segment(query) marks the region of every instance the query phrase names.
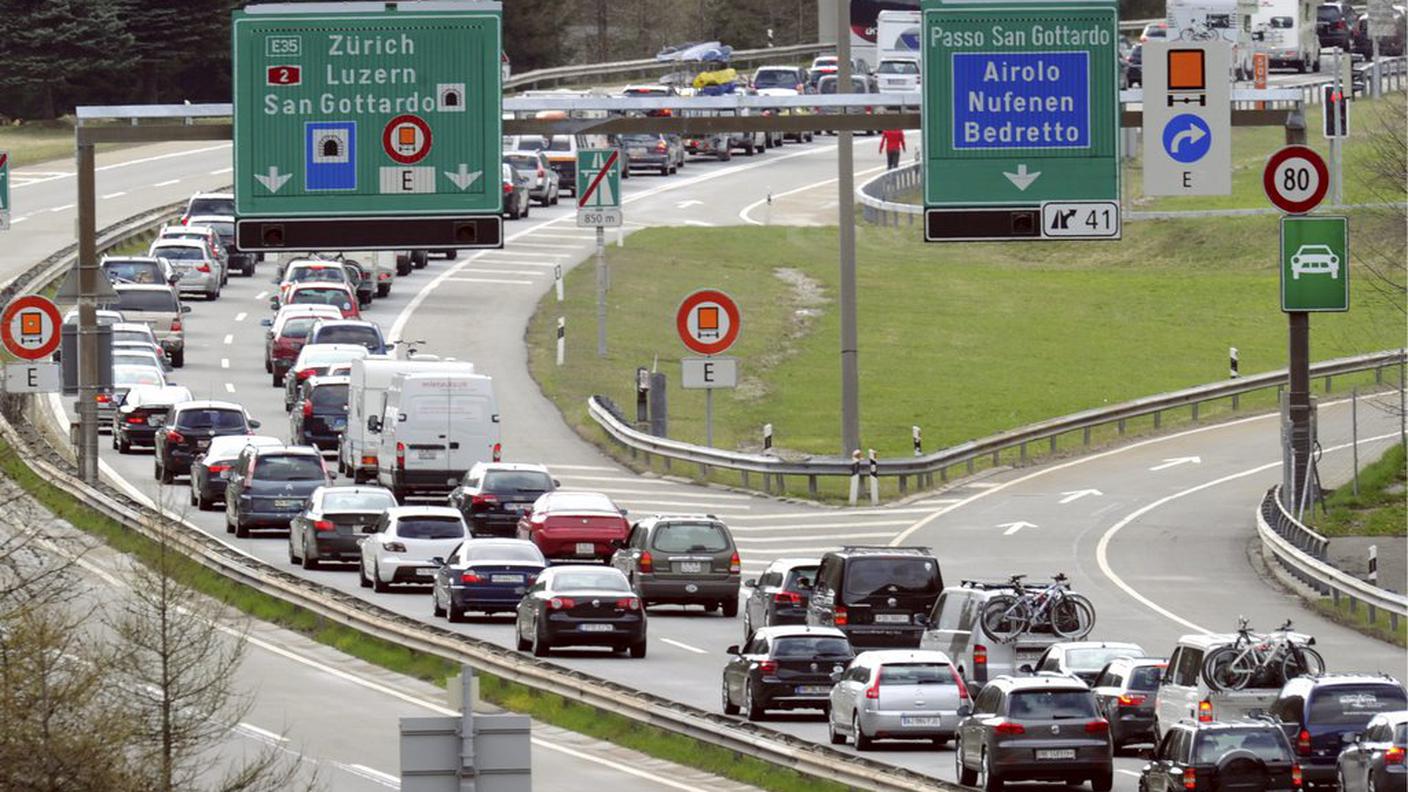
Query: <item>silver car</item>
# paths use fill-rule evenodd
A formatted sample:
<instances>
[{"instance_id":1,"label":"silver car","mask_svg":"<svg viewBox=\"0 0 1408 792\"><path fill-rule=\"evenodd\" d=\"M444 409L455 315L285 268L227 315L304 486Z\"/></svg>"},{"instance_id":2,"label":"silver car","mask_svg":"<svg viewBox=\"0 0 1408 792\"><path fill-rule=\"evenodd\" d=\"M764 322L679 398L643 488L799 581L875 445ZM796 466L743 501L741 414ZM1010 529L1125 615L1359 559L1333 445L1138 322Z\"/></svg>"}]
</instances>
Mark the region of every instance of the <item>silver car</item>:
<instances>
[{"instance_id":1,"label":"silver car","mask_svg":"<svg viewBox=\"0 0 1408 792\"><path fill-rule=\"evenodd\" d=\"M832 744L844 744L848 736L860 751L869 749L875 739L928 739L939 747L952 738L961 719L970 713L970 704L966 687L947 656L942 652L918 650L874 650L858 655L831 689L828 722L828 733Z\"/></svg>"},{"instance_id":2,"label":"silver car","mask_svg":"<svg viewBox=\"0 0 1408 792\"><path fill-rule=\"evenodd\" d=\"M220 263L212 259L207 244L199 239L159 239L150 247L149 256L167 259L171 263L179 277L176 287L183 294L191 293L204 295L208 300L219 299L222 282L222 268Z\"/></svg>"}]
</instances>

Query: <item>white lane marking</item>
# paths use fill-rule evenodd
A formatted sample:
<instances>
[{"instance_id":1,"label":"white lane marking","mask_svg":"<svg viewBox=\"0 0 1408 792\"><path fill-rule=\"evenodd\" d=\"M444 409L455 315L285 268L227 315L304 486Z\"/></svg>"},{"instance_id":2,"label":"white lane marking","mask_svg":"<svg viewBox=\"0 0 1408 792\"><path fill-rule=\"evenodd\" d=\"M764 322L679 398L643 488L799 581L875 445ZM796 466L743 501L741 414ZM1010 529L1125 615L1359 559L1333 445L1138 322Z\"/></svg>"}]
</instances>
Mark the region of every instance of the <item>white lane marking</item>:
<instances>
[{"instance_id":1,"label":"white lane marking","mask_svg":"<svg viewBox=\"0 0 1408 792\"><path fill-rule=\"evenodd\" d=\"M784 557L797 556L807 556L818 555L839 549L840 545L832 545L775 549L751 549L747 551L752 555L760 555ZM825 537L812 537L816 539Z\"/></svg>"},{"instance_id":2,"label":"white lane marking","mask_svg":"<svg viewBox=\"0 0 1408 792\"><path fill-rule=\"evenodd\" d=\"M261 291L254 296L256 301L260 300L264 300L268 295L268 291Z\"/></svg>"},{"instance_id":3,"label":"white lane marking","mask_svg":"<svg viewBox=\"0 0 1408 792\"><path fill-rule=\"evenodd\" d=\"M1036 524L1020 520L1015 522L999 524L995 527L1001 528L1005 528L1003 535L1008 536L1014 535L1024 528L1034 528L1038 527Z\"/></svg>"},{"instance_id":4,"label":"white lane marking","mask_svg":"<svg viewBox=\"0 0 1408 792\"><path fill-rule=\"evenodd\" d=\"M1085 489L1083 490L1070 491L1061 493L1064 497L1058 501L1058 505L1065 505L1087 496L1100 496L1104 494L1097 489Z\"/></svg>"},{"instance_id":5,"label":"white lane marking","mask_svg":"<svg viewBox=\"0 0 1408 792\"><path fill-rule=\"evenodd\" d=\"M127 195L126 191L119 191L113 193L102 195L101 198L103 200L107 200Z\"/></svg>"},{"instance_id":6,"label":"white lane marking","mask_svg":"<svg viewBox=\"0 0 1408 792\"><path fill-rule=\"evenodd\" d=\"M915 507L842 510L829 510L822 508L807 512L791 512L771 514L760 514L750 515L744 518L750 520L785 519L837 520L848 522L858 519L893 516L908 514L932 514L933 508Z\"/></svg>"},{"instance_id":7,"label":"white lane marking","mask_svg":"<svg viewBox=\"0 0 1408 792\"><path fill-rule=\"evenodd\" d=\"M515 270L493 269L474 268L465 271L477 275L481 274L502 275L531 276L531 277L544 276L547 274L533 271L519 269ZM458 277L450 280L461 280Z\"/></svg>"},{"instance_id":8,"label":"white lane marking","mask_svg":"<svg viewBox=\"0 0 1408 792\"><path fill-rule=\"evenodd\" d=\"M830 178L775 194L771 194L750 204L739 211L738 216L745 223L762 226L764 222L756 220L751 217L752 211L765 204L787 196L820 188L837 182L837 178ZM886 166L879 166L858 172L854 176L859 177L884 170Z\"/></svg>"},{"instance_id":9,"label":"white lane marking","mask_svg":"<svg viewBox=\"0 0 1408 792\"><path fill-rule=\"evenodd\" d=\"M75 204L66 204L61 206L52 208L47 210L54 213L58 213L66 211L75 207Z\"/></svg>"},{"instance_id":10,"label":"white lane marking","mask_svg":"<svg viewBox=\"0 0 1408 792\"><path fill-rule=\"evenodd\" d=\"M698 654L709 654L707 650L702 649L680 642L667 638L659 639L663 642L687 651Z\"/></svg>"},{"instance_id":11,"label":"white lane marking","mask_svg":"<svg viewBox=\"0 0 1408 792\"><path fill-rule=\"evenodd\" d=\"M1189 456L1185 457L1168 458L1161 464L1147 468L1151 472L1155 472L1185 464L1201 464L1201 459L1197 456Z\"/></svg>"},{"instance_id":12,"label":"white lane marking","mask_svg":"<svg viewBox=\"0 0 1408 792\"><path fill-rule=\"evenodd\" d=\"M512 285L533 285L534 281L530 280L518 280L487 278L459 277L447 278L445 282L466 283L482 283Z\"/></svg>"},{"instance_id":13,"label":"white lane marking","mask_svg":"<svg viewBox=\"0 0 1408 792\"><path fill-rule=\"evenodd\" d=\"M17 224L28 220L31 218L28 216L21 216L23 217L18 217L11 220L11 224Z\"/></svg>"},{"instance_id":14,"label":"white lane marking","mask_svg":"<svg viewBox=\"0 0 1408 792\"><path fill-rule=\"evenodd\" d=\"M259 727L246 722L240 722L236 727L237 730L273 743L285 743L289 741L287 737Z\"/></svg>"},{"instance_id":15,"label":"white lane marking","mask_svg":"<svg viewBox=\"0 0 1408 792\"><path fill-rule=\"evenodd\" d=\"M686 792L710 792L704 788L692 786L642 770L561 745L556 745L533 738L534 744L580 759L600 764L619 772L645 779L657 784Z\"/></svg>"},{"instance_id":16,"label":"white lane marking","mask_svg":"<svg viewBox=\"0 0 1408 792\"><path fill-rule=\"evenodd\" d=\"M992 489L997 488L1002 485L992 482L973 482L963 485L963 486L976 489Z\"/></svg>"},{"instance_id":17,"label":"white lane marking","mask_svg":"<svg viewBox=\"0 0 1408 792\"><path fill-rule=\"evenodd\" d=\"M228 369L230 366L230 362L228 358L221 358L220 364L222 369Z\"/></svg>"},{"instance_id":18,"label":"white lane marking","mask_svg":"<svg viewBox=\"0 0 1408 792\"><path fill-rule=\"evenodd\" d=\"M227 167L225 168L217 169L209 171L209 175L222 175L233 171L233 167Z\"/></svg>"},{"instance_id":19,"label":"white lane marking","mask_svg":"<svg viewBox=\"0 0 1408 792\"><path fill-rule=\"evenodd\" d=\"M553 262L533 261L521 261L509 260L511 261L498 260L488 257L483 257L476 260L486 264L495 265L514 265L524 267L533 267L554 268L561 265Z\"/></svg>"},{"instance_id":20,"label":"white lane marking","mask_svg":"<svg viewBox=\"0 0 1408 792\"><path fill-rule=\"evenodd\" d=\"M561 476L563 481L568 483L563 486L570 486L571 482L584 481L594 481L617 482L631 485L650 484L664 486L670 486L678 482L667 481L642 477L635 477L619 475L611 476L595 476L570 474Z\"/></svg>"},{"instance_id":21,"label":"white lane marking","mask_svg":"<svg viewBox=\"0 0 1408 792\"><path fill-rule=\"evenodd\" d=\"M244 321L247 316L247 312L239 312L234 318L234 322L240 322Z\"/></svg>"},{"instance_id":22,"label":"white lane marking","mask_svg":"<svg viewBox=\"0 0 1408 792\"><path fill-rule=\"evenodd\" d=\"M401 789L399 777L358 764L334 763L341 769L351 774L384 786L391 789Z\"/></svg>"},{"instance_id":23,"label":"white lane marking","mask_svg":"<svg viewBox=\"0 0 1408 792\"><path fill-rule=\"evenodd\" d=\"M1209 630L1177 615L1137 591L1112 570L1108 560L1108 545L1115 535L1130 523L1148 513L1170 502L1221 484L1280 467L1283 462L1277 461L1221 477L1158 499L1130 513L1106 530L1102 535L1096 549L1096 559L1101 572L1113 583L1132 598L1159 614L1177 623L1204 634L1212 634ZM1382 440L1398 436L1398 431L1359 440L1360 444ZM1350 448L1352 442L1322 449L1322 454Z\"/></svg>"},{"instance_id":24,"label":"white lane marking","mask_svg":"<svg viewBox=\"0 0 1408 792\"><path fill-rule=\"evenodd\" d=\"M227 392L232 394L236 392L234 384L228 382L224 384Z\"/></svg>"},{"instance_id":25,"label":"white lane marking","mask_svg":"<svg viewBox=\"0 0 1408 792\"><path fill-rule=\"evenodd\" d=\"M173 179L155 183L152 187L157 188L168 186L180 183L181 179Z\"/></svg>"},{"instance_id":26,"label":"white lane marking","mask_svg":"<svg viewBox=\"0 0 1408 792\"><path fill-rule=\"evenodd\" d=\"M714 227L717 225L710 222L694 220L685 220L684 224L688 226L701 227Z\"/></svg>"},{"instance_id":27,"label":"white lane marking","mask_svg":"<svg viewBox=\"0 0 1408 792\"><path fill-rule=\"evenodd\" d=\"M734 510L750 510L751 506L736 504L729 504L716 508L712 508L706 503L657 499L647 499L619 498L620 503L635 506L646 506L663 507L682 512L692 514L708 513L735 520L737 516L729 513Z\"/></svg>"},{"instance_id":28,"label":"white lane marking","mask_svg":"<svg viewBox=\"0 0 1408 792\"><path fill-rule=\"evenodd\" d=\"M756 537L736 536L735 540L740 546L764 543L796 542L800 540L815 539L825 539L830 540L887 538L894 535L894 531L886 531L882 532L870 532L835 534L827 534L823 536L794 536L772 537Z\"/></svg>"},{"instance_id":29,"label":"white lane marking","mask_svg":"<svg viewBox=\"0 0 1408 792\"><path fill-rule=\"evenodd\" d=\"M223 343L229 345L233 343L234 338L233 334L228 334L224 336Z\"/></svg>"},{"instance_id":30,"label":"white lane marking","mask_svg":"<svg viewBox=\"0 0 1408 792\"><path fill-rule=\"evenodd\" d=\"M101 172L157 161L203 153L232 147L232 143L226 142L216 145L158 155L97 167L94 171Z\"/></svg>"},{"instance_id":31,"label":"white lane marking","mask_svg":"<svg viewBox=\"0 0 1408 792\"><path fill-rule=\"evenodd\" d=\"M560 244L532 242L516 242L514 249L506 249L506 252L514 252L517 248L524 247L553 249L572 250L586 250L582 245ZM533 251L527 251L524 255L538 255Z\"/></svg>"},{"instance_id":32,"label":"white lane marking","mask_svg":"<svg viewBox=\"0 0 1408 792\"><path fill-rule=\"evenodd\" d=\"M722 494L710 492L698 492L700 493L651 490L594 487L592 491L611 494L665 496L690 499L737 501L753 501L758 499L752 496L731 494Z\"/></svg>"},{"instance_id":33,"label":"white lane marking","mask_svg":"<svg viewBox=\"0 0 1408 792\"><path fill-rule=\"evenodd\" d=\"M839 528L850 527L851 524L781 524L771 525L729 526L733 534L745 534L754 532L763 533L778 533L788 531L820 531L833 530ZM854 524L854 527L908 526L912 521L907 519L899 520L875 520ZM766 515L748 515L748 517L758 518ZM888 532L884 536L890 536L894 532ZM876 536L881 534L866 534Z\"/></svg>"},{"instance_id":34,"label":"white lane marking","mask_svg":"<svg viewBox=\"0 0 1408 792\"><path fill-rule=\"evenodd\" d=\"M684 209L698 205L703 205L703 201L695 199L681 201L676 203L676 209Z\"/></svg>"}]
</instances>

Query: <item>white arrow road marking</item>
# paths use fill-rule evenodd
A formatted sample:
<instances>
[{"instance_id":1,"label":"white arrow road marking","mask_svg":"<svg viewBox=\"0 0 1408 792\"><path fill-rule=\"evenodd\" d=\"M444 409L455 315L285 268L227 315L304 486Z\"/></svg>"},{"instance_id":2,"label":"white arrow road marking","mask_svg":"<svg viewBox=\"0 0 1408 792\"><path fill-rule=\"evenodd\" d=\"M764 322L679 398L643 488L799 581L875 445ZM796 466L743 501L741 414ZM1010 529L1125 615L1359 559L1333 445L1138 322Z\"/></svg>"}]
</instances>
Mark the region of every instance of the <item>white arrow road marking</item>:
<instances>
[{"instance_id":1,"label":"white arrow road marking","mask_svg":"<svg viewBox=\"0 0 1408 792\"><path fill-rule=\"evenodd\" d=\"M703 205L704 202L700 200L691 199L676 203L676 209L684 209L698 205Z\"/></svg>"},{"instance_id":2,"label":"white arrow road marking","mask_svg":"<svg viewBox=\"0 0 1408 792\"><path fill-rule=\"evenodd\" d=\"M1025 191L1041 174L1041 172L1033 172L1029 173L1026 164L1018 164L1017 173L1003 172L1003 175L1015 186L1021 191Z\"/></svg>"},{"instance_id":3,"label":"white arrow road marking","mask_svg":"<svg viewBox=\"0 0 1408 792\"><path fill-rule=\"evenodd\" d=\"M1015 522L999 524L995 527L1001 528L1005 528L1003 535L1008 536L1015 534L1024 528L1035 528L1039 526L1029 522L1019 520Z\"/></svg>"},{"instance_id":4,"label":"white arrow road marking","mask_svg":"<svg viewBox=\"0 0 1408 792\"><path fill-rule=\"evenodd\" d=\"M1182 142L1186 139L1190 143L1196 143L1206 135L1202 128L1195 125L1190 125L1190 127L1176 134L1170 143L1170 152L1176 154L1180 150Z\"/></svg>"},{"instance_id":5,"label":"white arrow road marking","mask_svg":"<svg viewBox=\"0 0 1408 792\"><path fill-rule=\"evenodd\" d=\"M1154 472L1159 471L1176 466L1189 463L1196 464L1200 464L1202 459L1198 456L1189 456L1185 457L1166 458L1163 464L1157 465L1149 468L1149 471Z\"/></svg>"},{"instance_id":6,"label":"white arrow road marking","mask_svg":"<svg viewBox=\"0 0 1408 792\"><path fill-rule=\"evenodd\" d=\"M270 166L266 175L260 175L256 174L255 178L262 184L272 193L277 193L282 186L292 177L292 174L280 174L277 166Z\"/></svg>"},{"instance_id":7,"label":"white arrow road marking","mask_svg":"<svg viewBox=\"0 0 1408 792\"><path fill-rule=\"evenodd\" d=\"M1096 489L1085 489L1075 491L1063 492L1064 497L1058 502L1061 506L1075 501L1086 496L1100 496L1104 494Z\"/></svg>"},{"instance_id":8,"label":"white arrow road marking","mask_svg":"<svg viewBox=\"0 0 1408 792\"><path fill-rule=\"evenodd\" d=\"M467 189L482 175L482 171L476 171L470 172L466 163L459 163L457 172L445 171L444 173L456 187L462 191Z\"/></svg>"}]
</instances>

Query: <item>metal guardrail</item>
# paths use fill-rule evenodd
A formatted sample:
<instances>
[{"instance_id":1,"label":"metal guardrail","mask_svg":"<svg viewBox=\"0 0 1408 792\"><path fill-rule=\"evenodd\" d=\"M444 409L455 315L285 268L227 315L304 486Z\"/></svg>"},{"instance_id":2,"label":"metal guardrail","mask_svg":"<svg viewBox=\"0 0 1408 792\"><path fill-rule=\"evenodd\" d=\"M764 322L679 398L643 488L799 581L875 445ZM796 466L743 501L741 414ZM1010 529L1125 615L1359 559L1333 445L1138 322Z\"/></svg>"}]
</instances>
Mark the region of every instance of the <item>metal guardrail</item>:
<instances>
[{"instance_id":1,"label":"metal guardrail","mask_svg":"<svg viewBox=\"0 0 1408 792\"><path fill-rule=\"evenodd\" d=\"M1279 485L1268 490L1263 496L1256 512L1257 529L1263 548L1281 567L1321 595L1329 595L1337 607L1341 598L1348 598L1350 611L1355 613L1360 602L1367 606L1370 624L1376 622L1378 609L1388 613L1392 630L1398 631L1400 618L1408 618L1408 596L1374 586L1326 563L1324 559L1329 540L1298 521L1282 506Z\"/></svg>"},{"instance_id":2,"label":"metal guardrail","mask_svg":"<svg viewBox=\"0 0 1408 792\"><path fill-rule=\"evenodd\" d=\"M567 81L580 82L583 78L609 76L631 76L680 71L684 64L678 61L664 61L649 58L606 63L573 65L534 70L511 76L503 85L505 90L519 90L543 84L560 84ZM834 51L835 43L826 42L732 51L730 64L737 67L817 55Z\"/></svg>"},{"instance_id":3,"label":"metal guardrail","mask_svg":"<svg viewBox=\"0 0 1408 792\"><path fill-rule=\"evenodd\" d=\"M1053 453L1060 437L1080 431L1083 445L1089 446L1093 430L1113 424L1124 434L1128 420L1152 416L1154 429L1161 426L1163 413L1178 409L1189 409L1195 422L1202 404L1228 398L1234 411L1239 408L1240 396L1262 390L1286 387L1287 371L1283 369L1142 398L1116 405L1079 412L967 442L926 455L877 460L876 475L899 478L900 493L906 493L910 477L926 487L936 474L945 481L950 469L961 465L971 474L977 460L990 456L996 466L1002 453L1018 448L1020 464L1028 461L1030 444L1046 441ZM617 443L648 463L653 455L670 462L698 465L702 476L714 467L739 472L743 487L750 487L750 474L762 475L764 491L785 491L785 477L807 478L808 494L816 496L820 477L849 477L854 472L851 458L820 456L789 460L772 455L729 451L654 436L633 428L609 399L595 395L587 400L588 415ZM1310 367L1312 378L1324 378L1328 392L1335 376L1374 370L1376 382L1382 383L1384 368L1404 365L1408 357L1403 350L1392 350L1321 362Z\"/></svg>"}]
</instances>

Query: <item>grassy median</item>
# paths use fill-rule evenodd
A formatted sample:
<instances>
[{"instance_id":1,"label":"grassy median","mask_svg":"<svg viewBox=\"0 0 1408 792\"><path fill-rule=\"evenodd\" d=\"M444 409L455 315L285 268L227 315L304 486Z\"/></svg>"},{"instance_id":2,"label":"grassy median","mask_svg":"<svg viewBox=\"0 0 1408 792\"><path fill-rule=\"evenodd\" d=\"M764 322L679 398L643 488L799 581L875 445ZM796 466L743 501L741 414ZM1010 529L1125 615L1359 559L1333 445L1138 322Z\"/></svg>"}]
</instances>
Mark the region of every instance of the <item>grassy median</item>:
<instances>
[{"instance_id":1,"label":"grassy median","mask_svg":"<svg viewBox=\"0 0 1408 792\"><path fill-rule=\"evenodd\" d=\"M1408 497L1405 493L1405 487L1408 483L1408 468L1405 464L1405 445L1399 444L1389 448L1379 459L1362 468L1359 475L1359 494L1355 495L1350 482L1345 482L1326 499L1324 515L1317 518L1313 527L1325 536L1408 536Z\"/></svg>"}]
</instances>

